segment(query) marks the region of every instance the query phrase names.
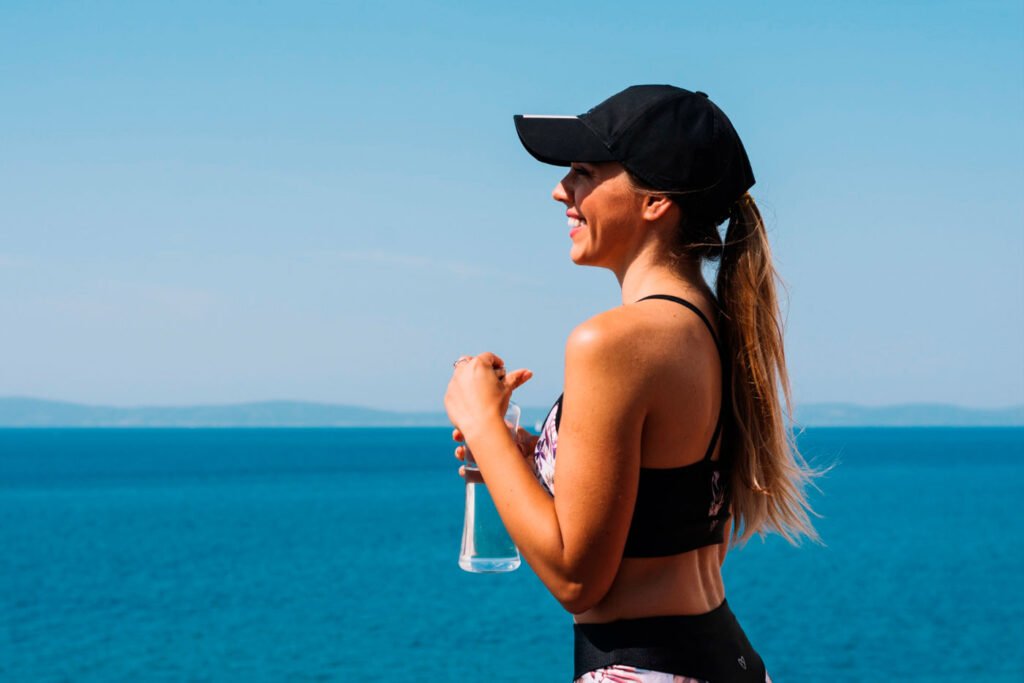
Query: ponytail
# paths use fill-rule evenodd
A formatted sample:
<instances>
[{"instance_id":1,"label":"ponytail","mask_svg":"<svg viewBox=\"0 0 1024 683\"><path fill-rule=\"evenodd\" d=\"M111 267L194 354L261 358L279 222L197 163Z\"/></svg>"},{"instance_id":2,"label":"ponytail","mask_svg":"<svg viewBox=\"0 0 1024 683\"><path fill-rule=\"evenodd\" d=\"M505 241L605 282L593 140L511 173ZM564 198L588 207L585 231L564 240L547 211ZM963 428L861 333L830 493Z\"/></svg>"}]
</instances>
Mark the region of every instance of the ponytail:
<instances>
[{"instance_id":1,"label":"ponytail","mask_svg":"<svg viewBox=\"0 0 1024 683\"><path fill-rule=\"evenodd\" d=\"M811 469L799 452L789 425L793 425L793 407L783 345L783 329L774 280L781 280L774 267L764 222L751 194L745 193L730 208L727 215L707 215L699 195L658 191L631 175L627 175L635 192L672 198L683 210L682 222L667 246L667 256L675 268L685 261L720 261L715 289L719 307L719 330L730 356L723 359L731 400L725 416L720 457L732 459L732 539L742 545L755 533L763 538L767 532L776 532L796 546L802 536L821 543L809 515L819 516L810 508L804 488L830 469ZM728 217L724 243L717 227Z\"/></svg>"},{"instance_id":2,"label":"ponytail","mask_svg":"<svg viewBox=\"0 0 1024 683\"><path fill-rule=\"evenodd\" d=\"M720 258L716 289L721 308L720 326L729 351L731 408L723 435L722 454L732 459L732 538L743 544L756 532L763 537L768 530L778 533L796 546L801 535L820 542L809 516L814 513L807 500L804 487L825 472L811 469L797 449L794 436L786 423L792 424L793 407L783 345L783 329L774 280L780 279L772 263L770 247L762 217L752 197L746 192L732 207Z\"/></svg>"}]
</instances>

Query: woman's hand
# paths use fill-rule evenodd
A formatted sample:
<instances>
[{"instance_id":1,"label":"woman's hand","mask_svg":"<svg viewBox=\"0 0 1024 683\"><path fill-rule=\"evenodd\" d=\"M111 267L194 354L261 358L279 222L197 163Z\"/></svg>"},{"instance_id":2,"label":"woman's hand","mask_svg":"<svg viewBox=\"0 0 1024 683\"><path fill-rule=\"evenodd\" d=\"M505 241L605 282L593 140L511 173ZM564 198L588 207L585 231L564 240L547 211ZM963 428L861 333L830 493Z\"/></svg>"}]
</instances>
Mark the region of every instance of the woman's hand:
<instances>
[{"instance_id":1,"label":"woman's hand","mask_svg":"<svg viewBox=\"0 0 1024 683\"><path fill-rule=\"evenodd\" d=\"M484 424L496 416L500 418L506 412L513 391L532 377L532 372L524 368L506 373L503 360L492 353L486 352L474 357L464 357L457 362L444 399L444 403L449 419L464 433L472 434L478 426Z\"/></svg>"},{"instance_id":2,"label":"woman's hand","mask_svg":"<svg viewBox=\"0 0 1024 683\"><path fill-rule=\"evenodd\" d=\"M537 441L539 440L539 436L532 433L522 427L518 427L516 435L516 443L524 457L532 457L535 450Z\"/></svg>"}]
</instances>

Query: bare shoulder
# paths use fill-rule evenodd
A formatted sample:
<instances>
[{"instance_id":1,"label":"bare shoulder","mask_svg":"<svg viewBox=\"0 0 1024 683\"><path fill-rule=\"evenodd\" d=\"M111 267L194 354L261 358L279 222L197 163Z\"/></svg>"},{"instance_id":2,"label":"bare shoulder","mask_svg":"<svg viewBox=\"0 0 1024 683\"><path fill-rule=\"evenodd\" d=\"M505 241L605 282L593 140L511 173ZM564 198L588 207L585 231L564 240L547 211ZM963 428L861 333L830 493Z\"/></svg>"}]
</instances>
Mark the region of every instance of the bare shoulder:
<instances>
[{"instance_id":1,"label":"bare shoulder","mask_svg":"<svg viewBox=\"0 0 1024 683\"><path fill-rule=\"evenodd\" d=\"M645 348L641 321L635 312L622 307L600 313L577 326L568 337L565 353L566 386L596 390L599 380L601 393L607 396L611 391L626 401L636 401L645 391L647 369L650 365L649 350Z\"/></svg>"},{"instance_id":2,"label":"bare shoulder","mask_svg":"<svg viewBox=\"0 0 1024 683\"><path fill-rule=\"evenodd\" d=\"M644 365L657 362L663 351L676 351L681 340L695 333L700 334L703 326L698 318L692 315L682 316L672 309L659 311L644 306L620 306L598 314L577 326L569 336L566 347L567 358L572 355L600 354L608 362L625 361L634 372L641 369L637 364Z\"/></svg>"},{"instance_id":3,"label":"bare shoulder","mask_svg":"<svg viewBox=\"0 0 1024 683\"><path fill-rule=\"evenodd\" d=\"M628 355L639 347L637 329L639 319L635 312L621 307L600 313L578 325L569 335L566 346L566 357L577 357L583 360L595 360L604 359L608 362L614 362L619 356Z\"/></svg>"},{"instance_id":4,"label":"bare shoulder","mask_svg":"<svg viewBox=\"0 0 1024 683\"><path fill-rule=\"evenodd\" d=\"M566 346L566 371L601 372L618 379L620 385L628 383L640 391L671 385L681 390L702 387L718 372L718 352L705 325L698 316L671 302L664 306L650 305L622 306L600 313L577 326L569 336Z\"/></svg>"}]
</instances>

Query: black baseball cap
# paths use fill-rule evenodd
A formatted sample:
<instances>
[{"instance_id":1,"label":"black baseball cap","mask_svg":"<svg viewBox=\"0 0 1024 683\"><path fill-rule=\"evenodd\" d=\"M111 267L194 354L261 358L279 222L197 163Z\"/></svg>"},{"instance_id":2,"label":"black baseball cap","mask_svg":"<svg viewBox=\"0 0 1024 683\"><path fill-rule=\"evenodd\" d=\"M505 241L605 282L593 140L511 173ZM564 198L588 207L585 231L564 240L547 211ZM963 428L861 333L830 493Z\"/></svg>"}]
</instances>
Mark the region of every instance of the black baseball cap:
<instances>
[{"instance_id":1,"label":"black baseball cap","mask_svg":"<svg viewBox=\"0 0 1024 683\"><path fill-rule=\"evenodd\" d=\"M727 216L730 208L755 182L747 155L740 139L726 115L701 91L694 92L668 85L636 85L625 89L578 116L514 115L514 121L520 140L529 153L542 163L568 167L573 162L619 162L638 179L654 189L677 194L674 198L690 210L719 222Z\"/></svg>"}]
</instances>

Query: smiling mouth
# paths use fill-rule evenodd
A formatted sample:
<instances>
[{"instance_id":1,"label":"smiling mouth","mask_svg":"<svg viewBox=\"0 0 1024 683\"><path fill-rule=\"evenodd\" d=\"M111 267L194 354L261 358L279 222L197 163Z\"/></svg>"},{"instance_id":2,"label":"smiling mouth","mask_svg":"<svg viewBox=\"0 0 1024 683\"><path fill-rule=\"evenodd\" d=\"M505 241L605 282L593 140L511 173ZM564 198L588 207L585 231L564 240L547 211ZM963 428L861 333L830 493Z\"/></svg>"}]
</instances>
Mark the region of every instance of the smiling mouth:
<instances>
[{"instance_id":1,"label":"smiling mouth","mask_svg":"<svg viewBox=\"0 0 1024 683\"><path fill-rule=\"evenodd\" d=\"M568 221L568 226L572 229L578 228L586 225L586 220L574 218L569 216Z\"/></svg>"}]
</instances>

